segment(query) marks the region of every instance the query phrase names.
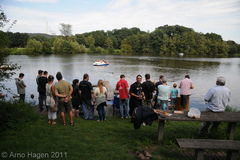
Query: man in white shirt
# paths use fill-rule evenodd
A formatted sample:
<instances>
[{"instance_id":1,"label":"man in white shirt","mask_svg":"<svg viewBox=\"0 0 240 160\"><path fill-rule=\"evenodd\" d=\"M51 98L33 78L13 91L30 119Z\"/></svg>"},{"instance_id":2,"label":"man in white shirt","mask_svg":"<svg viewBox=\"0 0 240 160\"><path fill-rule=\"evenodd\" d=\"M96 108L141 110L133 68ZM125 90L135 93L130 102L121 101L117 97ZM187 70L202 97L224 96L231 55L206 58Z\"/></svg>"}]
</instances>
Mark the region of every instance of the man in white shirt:
<instances>
[{"instance_id":1,"label":"man in white shirt","mask_svg":"<svg viewBox=\"0 0 240 160\"><path fill-rule=\"evenodd\" d=\"M204 99L207 103L207 109L208 111L217 112L224 112L230 100L230 98L231 94L230 89L225 86L226 81L224 77L220 76L221 77L218 77L216 82L216 86L210 89L204 97ZM217 129L220 122L204 122L200 131L200 134L203 134L207 132L210 125L212 124L211 131L212 129L212 131Z\"/></svg>"}]
</instances>

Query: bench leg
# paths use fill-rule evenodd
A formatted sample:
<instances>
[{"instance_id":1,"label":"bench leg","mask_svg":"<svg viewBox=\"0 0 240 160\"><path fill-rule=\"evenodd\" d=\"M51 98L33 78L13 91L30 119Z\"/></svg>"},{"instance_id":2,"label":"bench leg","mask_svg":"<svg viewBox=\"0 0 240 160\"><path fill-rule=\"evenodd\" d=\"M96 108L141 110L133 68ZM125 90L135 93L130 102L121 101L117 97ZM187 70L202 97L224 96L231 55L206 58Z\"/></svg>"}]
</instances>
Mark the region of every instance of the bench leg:
<instances>
[{"instance_id":1,"label":"bench leg","mask_svg":"<svg viewBox=\"0 0 240 160\"><path fill-rule=\"evenodd\" d=\"M229 151L227 152L227 156L226 160L237 160L238 158L238 151Z\"/></svg>"},{"instance_id":2,"label":"bench leg","mask_svg":"<svg viewBox=\"0 0 240 160\"><path fill-rule=\"evenodd\" d=\"M234 134L236 129L236 125L238 124L231 122L233 123L229 123L228 126L227 132L228 136L228 139L233 140L234 138Z\"/></svg>"},{"instance_id":3,"label":"bench leg","mask_svg":"<svg viewBox=\"0 0 240 160\"><path fill-rule=\"evenodd\" d=\"M196 160L204 160L204 150L200 149L196 149L195 152L195 154Z\"/></svg>"},{"instance_id":4,"label":"bench leg","mask_svg":"<svg viewBox=\"0 0 240 160\"><path fill-rule=\"evenodd\" d=\"M158 143L161 144L163 143L164 129L165 120L159 120L158 129Z\"/></svg>"}]
</instances>

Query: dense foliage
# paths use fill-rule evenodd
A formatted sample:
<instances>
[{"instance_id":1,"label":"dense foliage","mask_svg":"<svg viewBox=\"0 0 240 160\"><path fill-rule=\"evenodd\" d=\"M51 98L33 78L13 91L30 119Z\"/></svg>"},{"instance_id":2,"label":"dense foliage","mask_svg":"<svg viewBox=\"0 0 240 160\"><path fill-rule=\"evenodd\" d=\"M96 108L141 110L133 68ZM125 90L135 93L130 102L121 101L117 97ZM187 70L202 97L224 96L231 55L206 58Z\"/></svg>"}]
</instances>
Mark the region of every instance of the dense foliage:
<instances>
[{"instance_id":1,"label":"dense foliage","mask_svg":"<svg viewBox=\"0 0 240 160\"><path fill-rule=\"evenodd\" d=\"M178 25L172 26L165 25L157 28L152 32L146 32L142 31L138 28L127 28L115 29L111 31L106 31L100 30L87 33L73 35L69 34L64 34L64 36L37 35L22 33L0 32L1 37L0 40L0 47L12 48L9 51L13 54L49 54L53 53L58 54L92 53L105 54L139 55L168 56L176 56L180 53L184 53L185 56L212 57L227 57L240 56L240 45L233 41L224 41L220 35L213 33L206 33L206 34L195 32L193 29ZM23 48L25 49L18 49Z\"/></svg>"},{"instance_id":2,"label":"dense foliage","mask_svg":"<svg viewBox=\"0 0 240 160\"><path fill-rule=\"evenodd\" d=\"M33 109L33 107L27 104L15 102L5 102L0 100L0 122L0 133L6 130L11 129L15 130L20 128L27 124L26 123L35 121L36 120L39 118L39 114Z\"/></svg>"}]
</instances>

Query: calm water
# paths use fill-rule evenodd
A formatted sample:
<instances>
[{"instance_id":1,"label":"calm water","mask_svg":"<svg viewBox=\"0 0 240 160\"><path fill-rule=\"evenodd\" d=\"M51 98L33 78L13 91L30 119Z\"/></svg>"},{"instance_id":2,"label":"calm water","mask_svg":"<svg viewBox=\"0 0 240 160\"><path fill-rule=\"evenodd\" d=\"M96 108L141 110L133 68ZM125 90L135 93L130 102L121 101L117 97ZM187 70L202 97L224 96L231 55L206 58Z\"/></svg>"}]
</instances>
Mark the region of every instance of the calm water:
<instances>
[{"instance_id":1,"label":"calm water","mask_svg":"<svg viewBox=\"0 0 240 160\"><path fill-rule=\"evenodd\" d=\"M210 87L215 86L216 77L221 75L227 78L227 85L230 89L232 94L230 105L240 110L240 97L239 99L240 88L238 83L240 83L240 58L168 58L150 57L128 56L100 56L83 54L85 55L80 55L58 56L54 55L48 56L34 56L16 55L8 57L9 61L21 65L21 69L17 73L14 78L21 72L25 73L25 77L24 80L27 86L27 99L32 92L37 98L36 82L35 78L36 78L38 69L47 70L51 74L55 76L56 72L61 71L65 79L70 82L76 78L81 80L84 73L88 73L90 76L90 81L95 85L99 79L107 80L110 81L111 86L114 87L119 78L119 74L125 74L129 84L133 83L137 74L145 75L147 73L151 73L151 80L157 81L160 74L167 76L169 86L174 82L180 83L178 82L183 79L185 74L189 74L196 88L192 92L190 103L190 106L195 106L200 108L204 108L204 104L203 97ZM92 63L97 59L104 59L110 62L110 66L100 67L93 66ZM16 87L13 80L6 82L6 86L12 89L16 94Z\"/></svg>"}]
</instances>

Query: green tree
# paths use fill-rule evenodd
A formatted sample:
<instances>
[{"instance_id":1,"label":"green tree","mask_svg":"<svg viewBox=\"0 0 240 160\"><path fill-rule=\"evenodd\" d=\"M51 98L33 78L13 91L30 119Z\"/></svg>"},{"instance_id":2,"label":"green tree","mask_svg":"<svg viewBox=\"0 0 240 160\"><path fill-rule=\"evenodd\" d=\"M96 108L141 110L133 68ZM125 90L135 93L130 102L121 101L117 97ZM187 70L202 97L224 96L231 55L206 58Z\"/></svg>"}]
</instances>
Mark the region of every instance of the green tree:
<instances>
[{"instance_id":1,"label":"green tree","mask_svg":"<svg viewBox=\"0 0 240 160\"><path fill-rule=\"evenodd\" d=\"M1 36L0 41L0 50L3 50L5 48L9 46L10 42L8 35L4 32L2 31L0 31L0 38ZM1 53L3 52L0 51L0 52Z\"/></svg>"},{"instance_id":2,"label":"green tree","mask_svg":"<svg viewBox=\"0 0 240 160\"><path fill-rule=\"evenodd\" d=\"M18 33L7 32L7 34L10 40L10 44L9 47L12 48L21 48L25 47L29 38L29 35L25 33L21 33L17 32Z\"/></svg>"},{"instance_id":3,"label":"green tree","mask_svg":"<svg viewBox=\"0 0 240 160\"><path fill-rule=\"evenodd\" d=\"M42 53L47 54L51 54L52 52L52 45L50 41L49 40L45 40L47 41L42 42Z\"/></svg>"},{"instance_id":4,"label":"green tree","mask_svg":"<svg viewBox=\"0 0 240 160\"><path fill-rule=\"evenodd\" d=\"M76 37L76 41L81 45L85 45L86 46L85 36L81 34L76 34L75 37Z\"/></svg>"},{"instance_id":5,"label":"green tree","mask_svg":"<svg viewBox=\"0 0 240 160\"><path fill-rule=\"evenodd\" d=\"M105 48L109 49L113 48L113 44L112 39L108 37L105 41L104 46Z\"/></svg>"},{"instance_id":6,"label":"green tree","mask_svg":"<svg viewBox=\"0 0 240 160\"><path fill-rule=\"evenodd\" d=\"M41 42L34 39L29 39L27 43L26 49L27 53L32 54L38 54L42 53L42 51L43 47Z\"/></svg>"},{"instance_id":7,"label":"green tree","mask_svg":"<svg viewBox=\"0 0 240 160\"><path fill-rule=\"evenodd\" d=\"M126 39L124 39L121 44L121 51L123 55L129 55L133 54L133 50L131 45L130 45Z\"/></svg>"}]
</instances>

